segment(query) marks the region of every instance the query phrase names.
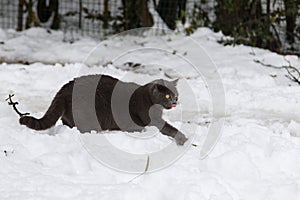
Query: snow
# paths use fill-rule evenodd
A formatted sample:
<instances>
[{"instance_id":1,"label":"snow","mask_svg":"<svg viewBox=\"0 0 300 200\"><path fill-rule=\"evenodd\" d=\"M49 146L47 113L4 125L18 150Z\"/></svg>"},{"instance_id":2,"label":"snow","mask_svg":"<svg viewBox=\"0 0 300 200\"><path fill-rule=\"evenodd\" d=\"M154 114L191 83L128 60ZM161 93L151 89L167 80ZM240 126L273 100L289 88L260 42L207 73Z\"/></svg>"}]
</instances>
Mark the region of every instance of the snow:
<instances>
[{"instance_id":1,"label":"snow","mask_svg":"<svg viewBox=\"0 0 300 200\"><path fill-rule=\"evenodd\" d=\"M35 28L20 33L10 30L0 30L0 40L5 43L0 45L0 59L4 60L0 67L0 161L1 165L0 178L0 199L130 199L241 200L277 200L286 199L300 199L300 87L286 78L284 71L264 67L252 60L258 59L263 62L279 66L287 64L285 60L289 60L295 67L300 67L299 59L294 56L281 56L266 50L244 46L221 46L217 41L223 36L203 27L191 36L201 46L205 51L199 51L198 62L204 66L208 65L209 60L202 52L206 52L216 66L224 87L226 99L226 114L221 136L212 152L204 159L200 159L200 152L213 119L213 103L208 86L209 80L195 72L182 58L188 58L195 47L190 44L187 38L178 33L164 36L156 37L152 34L142 37L127 35L110 39L100 43L92 38L81 37L72 44L63 42L63 33ZM172 140L158 133L156 128L148 127L137 137L133 134L116 131L81 135L75 128L71 129L58 122L54 128L39 132L27 128L18 124L18 117L5 100L10 92L15 94L14 100L19 102L18 108L22 111L28 111L35 116L42 116L59 88L73 78L82 75L96 73L108 74L126 81L131 81L142 84L158 78L180 78L178 88L181 105L175 109L164 113L164 117L186 134L192 136L193 130L196 134L194 140L189 140L198 147L177 147ZM107 167L85 146L85 141L101 142L105 139L122 152L143 155L159 151L169 146L177 151L184 151L183 155L162 169L136 177L138 174L124 172ZM130 69L123 63L130 62L142 64L136 69ZM29 65L18 64L17 61L28 61ZM154 161L150 158L149 168L153 167Z\"/></svg>"}]
</instances>

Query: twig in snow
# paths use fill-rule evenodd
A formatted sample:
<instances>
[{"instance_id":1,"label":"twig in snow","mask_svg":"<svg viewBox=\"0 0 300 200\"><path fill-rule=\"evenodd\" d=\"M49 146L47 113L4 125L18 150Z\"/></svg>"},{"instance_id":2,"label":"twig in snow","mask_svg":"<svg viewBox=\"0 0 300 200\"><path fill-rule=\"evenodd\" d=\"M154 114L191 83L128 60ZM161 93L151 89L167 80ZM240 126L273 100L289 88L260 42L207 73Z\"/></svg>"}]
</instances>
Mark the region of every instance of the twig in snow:
<instances>
[{"instance_id":1,"label":"twig in snow","mask_svg":"<svg viewBox=\"0 0 300 200\"><path fill-rule=\"evenodd\" d=\"M141 176L145 174L148 170L149 169L150 159L149 155L148 154L147 159L146 166L144 172L138 175L129 181L127 182L129 183Z\"/></svg>"},{"instance_id":2,"label":"twig in snow","mask_svg":"<svg viewBox=\"0 0 300 200\"><path fill-rule=\"evenodd\" d=\"M12 97L14 97L14 94L9 94L9 97L5 100L8 101L8 104L13 107L14 111L21 117L28 115L30 115L30 113L23 113L19 112L19 111L16 106L16 105L20 104L18 102L14 102L12 101Z\"/></svg>"},{"instance_id":3,"label":"twig in snow","mask_svg":"<svg viewBox=\"0 0 300 200\"><path fill-rule=\"evenodd\" d=\"M266 67L268 67L278 69L284 69L286 70L288 74L285 76L289 79L294 82L295 82L300 85L300 71L295 67L291 65L290 61L285 58L284 57L285 61L289 64L287 66L283 65L285 66L275 66L270 64L266 64L262 62L259 60L254 60L254 62L258 63Z\"/></svg>"}]
</instances>

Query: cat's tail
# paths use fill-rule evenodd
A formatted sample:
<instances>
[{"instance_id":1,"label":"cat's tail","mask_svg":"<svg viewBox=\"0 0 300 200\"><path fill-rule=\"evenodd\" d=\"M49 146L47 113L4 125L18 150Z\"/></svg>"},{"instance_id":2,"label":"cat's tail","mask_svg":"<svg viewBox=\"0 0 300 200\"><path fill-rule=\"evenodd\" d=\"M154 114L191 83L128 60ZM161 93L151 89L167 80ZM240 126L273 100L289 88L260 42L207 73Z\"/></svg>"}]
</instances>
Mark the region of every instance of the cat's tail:
<instances>
[{"instance_id":1,"label":"cat's tail","mask_svg":"<svg viewBox=\"0 0 300 200\"><path fill-rule=\"evenodd\" d=\"M38 119L34 117L30 116L24 116L19 119L20 124L25 125L30 128L36 130L44 130L49 128L55 125L55 124L58 120L63 114L65 110L65 104L64 99L55 97L52 102L50 106L45 114L42 118Z\"/></svg>"}]
</instances>

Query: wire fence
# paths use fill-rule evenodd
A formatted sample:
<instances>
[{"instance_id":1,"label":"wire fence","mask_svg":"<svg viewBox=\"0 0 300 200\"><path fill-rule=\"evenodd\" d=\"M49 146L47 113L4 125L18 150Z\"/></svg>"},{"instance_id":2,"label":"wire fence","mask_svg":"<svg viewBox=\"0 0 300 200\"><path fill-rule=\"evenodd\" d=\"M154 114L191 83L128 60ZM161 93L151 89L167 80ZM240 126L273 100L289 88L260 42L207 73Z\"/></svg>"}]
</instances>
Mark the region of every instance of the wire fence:
<instances>
[{"instance_id":1,"label":"wire fence","mask_svg":"<svg viewBox=\"0 0 300 200\"><path fill-rule=\"evenodd\" d=\"M85 35L95 36L101 38L111 34L134 28L145 27L152 27L176 29L176 22L182 13L186 8L191 9L197 0L175 0L171 1L157 0L0 0L0 28L7 29L15 29L20 31L32 27L40 27L63 30L67 34L68 32L79 33Z\"/></svg>"},{"instance_id":2,"label":"wire fence","mask_svg":"<svg viewBox=\"0 0 300 200\"><path fill-rule=\"evenodd\" d=\"M218 2L226 2L219 0L0 0L0 28L5 29L13 29L21 31L31 27L41 27L49 29L63 30L67 40L72 41L75 34L79 34L86 35L102 39L109 35L136 28L145 27L151 27L174 30L181 27L188 34L192 33L195 29L202 26L214 28L216 6ZM278 23L274 22L272 31L274 35L277 35L281 42L281 51L285 51L292 49L300 55L300 15L298 10L297 25L295 32L295 41L292 46L286 42L286 24L284 20L284 0L272 0L272 6L271 11L274 15L272 18L282 19ZM261 0L262 7L263 11L261 16L264 17L267 12L266 0ZM226 0L227 3L232 1ZM249 30L250 35L252 30ZM234 19L229 20L234 21Z\"/></svg>"},{"instance_id":3,"label":"wire fence","mask_svg":"<svg viewBox=\"0 0 300 200\"><path fill-rule=\"evenodd\" d=\"M17 1L13 0L12 1L8 0L0 0L0 27L4 29L16 28L17 27L18 11L18 6Z\"/></svg>"}]
</instances>

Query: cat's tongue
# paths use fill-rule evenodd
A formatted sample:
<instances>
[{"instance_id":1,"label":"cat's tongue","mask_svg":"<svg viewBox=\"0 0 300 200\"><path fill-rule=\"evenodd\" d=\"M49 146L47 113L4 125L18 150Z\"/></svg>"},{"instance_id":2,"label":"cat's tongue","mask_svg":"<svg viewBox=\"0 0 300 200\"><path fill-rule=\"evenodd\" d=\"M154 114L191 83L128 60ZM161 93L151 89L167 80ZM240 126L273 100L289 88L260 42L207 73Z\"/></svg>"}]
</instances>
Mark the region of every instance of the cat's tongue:
<instances>
[{"instance_id":1,"label":"cat's tongue","mask_svg":"<svg viewBox=\"0 0 300 200\"><path fill-rule=\"evenodd\" d=\"M172 104L171 107L174 108L176 107L176 104Z\"/></svg>"}]
</instances>

